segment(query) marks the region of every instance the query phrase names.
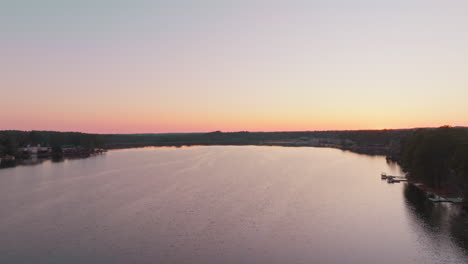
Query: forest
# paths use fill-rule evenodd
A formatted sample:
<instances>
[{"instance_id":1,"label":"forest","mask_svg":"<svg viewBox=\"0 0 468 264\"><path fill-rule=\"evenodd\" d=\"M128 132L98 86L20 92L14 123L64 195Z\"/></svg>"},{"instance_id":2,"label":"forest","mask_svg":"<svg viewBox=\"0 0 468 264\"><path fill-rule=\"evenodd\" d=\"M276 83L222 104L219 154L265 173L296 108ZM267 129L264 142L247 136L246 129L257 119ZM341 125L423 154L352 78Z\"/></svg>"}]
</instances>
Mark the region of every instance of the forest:
<instances>
[{"instance_id":1,"label":"forest","mask_svg":"<svg viewBox=\"0 0 468 264\"><path fill-rule=\"evenodd\" d=\"M409 136L402 139L401 146L401 155L399 162L402 168L408 173L408 177L411 181L420 182L432 188L447 191L461 196L467 194L468 188L468 129L464 128L456 128L445 126L434 129L421 129L417 130Z\"/></svg>"}]
</instances>

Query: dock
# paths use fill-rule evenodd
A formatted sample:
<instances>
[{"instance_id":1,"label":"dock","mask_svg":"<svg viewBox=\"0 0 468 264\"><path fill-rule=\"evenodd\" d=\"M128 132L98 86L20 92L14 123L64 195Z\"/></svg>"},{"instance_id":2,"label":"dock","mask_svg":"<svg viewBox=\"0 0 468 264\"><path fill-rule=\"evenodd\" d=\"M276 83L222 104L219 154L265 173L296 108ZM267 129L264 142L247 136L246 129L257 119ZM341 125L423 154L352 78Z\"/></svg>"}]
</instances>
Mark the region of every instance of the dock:
<instances>
[{"instance_id":1,"label":"dock","mask_svg":"<svg viewBox=\"0 0 468 264\"><path fill-rule=\"evenodd\" d=\"M396 176L388 175L385 173L381 173L381 179L383 180L387 180L387 183L400 183L398 182L408 181L406 177L402 176Z\"/></svg>"},{"instance_id":2,"label":"dock","mask_svg":"<svg viewBox=\"0 0 468 264\"><path fill-rule=\"evenodd\" d=\"M405 182L409 181L407 179L402 177L403 178L387 178L387 183L394 183Z\"/></svg>"}]
</instances>

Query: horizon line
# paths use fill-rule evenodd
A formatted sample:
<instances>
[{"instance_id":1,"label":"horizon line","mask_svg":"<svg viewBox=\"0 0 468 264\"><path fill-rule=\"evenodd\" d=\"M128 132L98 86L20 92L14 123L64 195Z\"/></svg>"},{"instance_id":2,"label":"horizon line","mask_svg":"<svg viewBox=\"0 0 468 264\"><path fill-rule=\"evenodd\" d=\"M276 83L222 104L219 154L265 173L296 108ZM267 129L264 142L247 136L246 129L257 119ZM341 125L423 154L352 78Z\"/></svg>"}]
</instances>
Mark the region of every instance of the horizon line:
<instances>
[{"instance_id":1,"label":"horizon line","mask_svg":"<svg viewBox=\"0 0 468 264\"><path fill-rule=\"evenodd\" d=\"M200 132L152 132L130 133L101 133L83 132L77 131L43 130L26 130L6 129L0 130L0 132L48 132L71 133L91 134L100 135L132 135L165 134L205 134L218 132L225 133L239 133L243 132L252 133L287 133L310 132L329 132L362 131L374 131L397 130L407 130L439 128L445 126L457 128L468 128L468 127L464 126L460 126L442 125L443 126L425 127L399 128L383 128L379 129L373 128L351 129L344 129L340 130L335 129L325 130L289 130L267 131L253 131L245 130L225 131L219 130Z\"/></svg>"}]
</instances>

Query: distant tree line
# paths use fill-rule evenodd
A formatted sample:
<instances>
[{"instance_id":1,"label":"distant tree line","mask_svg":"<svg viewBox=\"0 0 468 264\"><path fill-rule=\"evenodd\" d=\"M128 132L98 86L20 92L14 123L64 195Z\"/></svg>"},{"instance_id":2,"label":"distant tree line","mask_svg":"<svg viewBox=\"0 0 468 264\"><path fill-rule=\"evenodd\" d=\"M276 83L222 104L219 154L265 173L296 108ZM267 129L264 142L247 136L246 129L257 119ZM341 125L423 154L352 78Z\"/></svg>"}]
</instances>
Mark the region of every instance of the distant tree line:
<instances>
[{"instance_id":1,"label":"distant tree line","mask_svg":"<svg viewBox=\"0 0 468 264\"><path fill-rule=\"evenodd\" d=\"M225 132L217 131L209 133L168 134L147 134L113 135L103 135L106 146L118 148L128 146L165 146L196 145L258 145L271 144L275 145L279 141L296 141L293 145L308 146L307 140L318 139L324 143L334 143L337 147L350 148L354 146L366 147L371 146L376 146L384 148L388 148L393 145L400 146L400 139L410 134L414 130L403 129L399 130L371 130L349 131L315 131L293 132L249 132L245 131L237 132Z\"/></svg>"}]
</instances>

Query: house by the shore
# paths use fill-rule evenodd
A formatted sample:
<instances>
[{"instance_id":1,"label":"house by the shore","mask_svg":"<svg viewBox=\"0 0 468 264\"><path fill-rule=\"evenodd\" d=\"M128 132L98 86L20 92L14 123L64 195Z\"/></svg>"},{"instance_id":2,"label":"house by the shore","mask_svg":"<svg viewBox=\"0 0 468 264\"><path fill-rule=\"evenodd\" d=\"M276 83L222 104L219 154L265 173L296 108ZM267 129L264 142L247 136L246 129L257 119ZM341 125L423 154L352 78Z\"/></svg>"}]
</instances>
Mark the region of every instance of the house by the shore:
<instances>
[{"instance_id":1,"label":"house by the shore","mask_svg":"<svg viewBox=\"0 0 468 264\"><path fill-rule=\"evenodd\" d=\"M105 150L100 148L91 148L91 149L79 147L71 145L64 145L60 148L62 149L62 154L65 156L88 156L94 154L99 154L105 152Z\"/></svg>"},{"instance_id":2,"label":"house by the shore","mask_svg":"<svg viewBox=\"0 0 468 264\"><path fill-rule=\"evenodd\" d=\"M34 146L28 145L28 146L20 148L18 150L21 154L26 155L49 155L52 151L50 147L43 147L39 144L40 145Z\"/></svg>"}]
</instances>

